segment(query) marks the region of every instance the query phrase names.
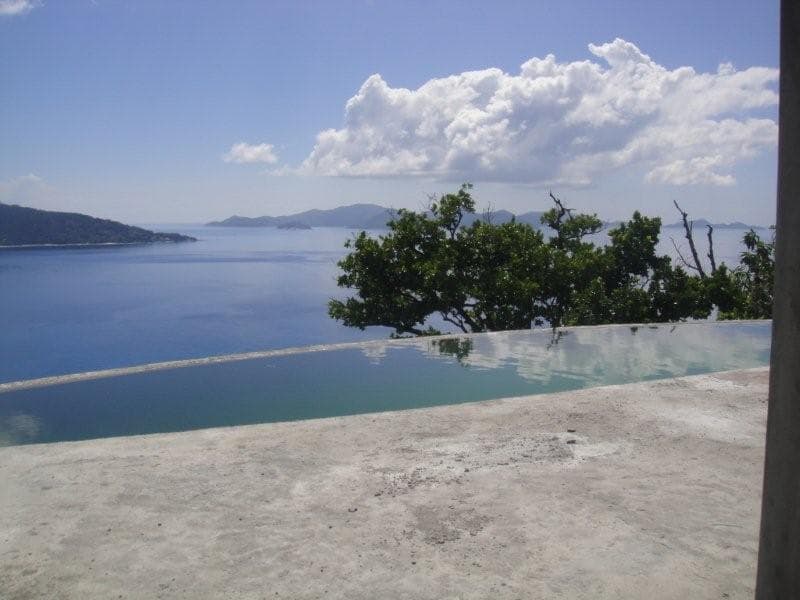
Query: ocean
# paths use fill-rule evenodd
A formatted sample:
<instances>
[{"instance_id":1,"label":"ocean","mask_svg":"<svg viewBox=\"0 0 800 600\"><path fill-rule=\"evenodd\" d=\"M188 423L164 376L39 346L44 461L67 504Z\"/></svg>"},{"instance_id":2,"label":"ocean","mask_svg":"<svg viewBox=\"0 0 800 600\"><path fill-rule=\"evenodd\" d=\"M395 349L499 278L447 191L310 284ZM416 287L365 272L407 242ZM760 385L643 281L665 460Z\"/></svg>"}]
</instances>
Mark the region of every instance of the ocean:
<instances>
[{"instance_id":1,"label":"ocean","mask_svg":"<svg viewBox=\"0 0 800 600\"><path fill-rule=\"evenodd\" d=\"M318 228L311 230L280 230L272 228L219 228L177 225L149 225L157 231L175 231L199 238L196 243L66 248L0 249L0 382L134 365L145 363L298 346L387 338L391 330L377 327L362 331L346 327L327 317L327 300L347 294L336 286L337 262L346 252L342 244L352 232L344 228ZM717 261L737 265L744 230L721 230L714 232ZM659 250L674 256L670 235L682 246L682 229L664 229ZM698 231L698 250L705 255L705 233ZM769 237L771 232L759 229L760 235Z\"/></svg>"}]
</instances>

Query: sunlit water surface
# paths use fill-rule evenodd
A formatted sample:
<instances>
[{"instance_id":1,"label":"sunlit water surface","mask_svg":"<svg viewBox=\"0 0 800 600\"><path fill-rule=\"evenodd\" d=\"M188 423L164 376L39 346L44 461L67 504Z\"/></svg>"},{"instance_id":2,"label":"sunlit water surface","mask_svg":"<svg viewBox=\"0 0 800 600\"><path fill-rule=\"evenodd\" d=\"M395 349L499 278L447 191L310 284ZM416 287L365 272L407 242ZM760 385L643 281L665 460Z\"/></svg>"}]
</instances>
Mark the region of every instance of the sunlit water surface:
<instances>
[{"instance_id":1,"label":"sunlit water surface","mask_svg":"<svg viewBox=\"0 0 800 600\"><path fill-rule=\"evenodd\" d=\"M341 349L162 370L0 393L0 445L63 441L323 417L441 405L655 379L768 365L771 322L747 323L701 323L636 327L622 326L568 329L555 336L544 330L480 334L453 339L423 339L355 345Z\"/></svg>"}]
</instances>

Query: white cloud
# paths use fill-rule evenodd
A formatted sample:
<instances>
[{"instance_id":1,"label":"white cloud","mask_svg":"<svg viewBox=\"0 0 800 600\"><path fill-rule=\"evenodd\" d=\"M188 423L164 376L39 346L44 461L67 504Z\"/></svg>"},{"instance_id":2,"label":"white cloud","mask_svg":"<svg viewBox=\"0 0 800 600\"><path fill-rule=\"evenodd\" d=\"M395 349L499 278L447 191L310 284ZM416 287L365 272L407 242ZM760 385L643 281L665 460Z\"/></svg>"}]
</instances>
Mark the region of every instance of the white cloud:
<instances>
[{"instance_id":1,"label":"white cloud","mask_svg":"<svg viewBox=\"0 0 800 600\"><path fill-rule=\"evenodd\" d=\"M225 162L244 163L260 163L273 164L278 161L278 157L275 152L273 145L265 143L257 144L250 144L241 142L233 145L229 151L224 155L223 159Z\"/></svg>"},{"instance_id":2,"label":"white cloud","mask_svg":"<svg viewBox=\"0 0 800 600\"><path fill-rule=\"evenodd\" d=\"M660 183L671 183L677 185L708 184L722 186L735 185L735 180L731 174L723 175L714 172L714 167L723 164L724 160L720 154L712 157L706 156L696 157L689 160L679 159L668 164L659 166L651 170L645 177L646 181Z\"/></svg>"},{"instance_id":3,"label":"white cloud","mask_svg":"<svg viewBox=\"0 0 800 600\"><path fill-rule=\"evenodd\" d=\"M754 67L738 71L729 64L721 65L715 73L697 73L691 66L670 70L658 64L631 43L618 39L604 45L589 45L589 51L601 61L558 62L553 55L527 60L515 76L495 69L467 72L426 82L416 90L390 87L378 74L370 76L346 105L344 127L319 132L314 149L298 169L302 173L335 176L374 177L415 175L478 181L503 181L580 186L590 184L601 174L627 167L640 167L650 183L732 185L735 181L731 171L735 164L777 144L777 123L770 118L756 118L752 111L777 105L777 69Z\"/></svg>"},{"instance_id":4,"label":"white cloud","mask_svg":"<svg viewBox=\"0 0 800 600\"><path fill-rule=\"evenodd\" d=\"M18 16L26 13L41 5L41 2L37 0L0 0L0 16Z\"/></svg>"}]
</instances>

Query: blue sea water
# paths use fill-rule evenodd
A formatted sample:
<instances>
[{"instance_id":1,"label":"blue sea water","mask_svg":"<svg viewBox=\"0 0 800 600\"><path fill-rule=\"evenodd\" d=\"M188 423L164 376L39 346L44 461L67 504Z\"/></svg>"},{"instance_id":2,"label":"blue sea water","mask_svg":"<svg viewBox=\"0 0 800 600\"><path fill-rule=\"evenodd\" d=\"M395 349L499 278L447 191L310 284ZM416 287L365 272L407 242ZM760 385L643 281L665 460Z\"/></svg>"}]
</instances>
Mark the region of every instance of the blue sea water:
<instances>
[{"instance_id":1,"label":"blue sea water","mask_svg":"<svg viewBox=\"0 0 800 600\"><path fill-rule=\"evenodd\" d=\"M314 344L387 338L390 330L372 327L364 332L345 327L326 316L327 300L345 295L336 285L337 261L346 253L342 243L352 232L342 228L299 230L155 226L157 230L182 232L200 239L195 243L73 248L0 249L0 382L170 360ZM717 232L717 260L736 263L743 231L721 230ZM669 236L680 242L681 230L666 230L661 243L661 251L674 254Z\"/></svg>"},{"instance_id":2,"label":"blue sea water","mask_svg":"<svg viewBox=\"0 0 800 600\"><path fill-rule=\"evenodd\" d=\"M326 303L332 297L342 295L335 282L337 260L345 254L343 243L350 232L345 229L285 230L163 226L158 230L179 231L199 238L193 243L121 246L0 250L0 382L167 360L291 346L387 337L388 331L362 331L344 327L327 316Z\"/></svg>"}]
</instances>

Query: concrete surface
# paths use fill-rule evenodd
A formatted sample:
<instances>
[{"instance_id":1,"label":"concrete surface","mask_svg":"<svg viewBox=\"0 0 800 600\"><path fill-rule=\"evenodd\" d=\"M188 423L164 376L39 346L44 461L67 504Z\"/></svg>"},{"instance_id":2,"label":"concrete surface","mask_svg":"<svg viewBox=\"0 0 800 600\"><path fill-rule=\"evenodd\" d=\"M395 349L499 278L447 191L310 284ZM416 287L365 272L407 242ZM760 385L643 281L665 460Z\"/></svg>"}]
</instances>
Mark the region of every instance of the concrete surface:
<instances>
[{"instance_id":1,"label":"concrete surface","mask_svg":"<svg viewBox=\"0 0 800 600\"><path fill-rule=\"evenodd\" d=\"M781 5L781 42L777 217L776 224L776 251L770 393L759 561L757 600L790 600L800 598L800 368L800 236L800 94L800 2L796 0L782 0Z\"/></svg>"},{"instance_id":2,"label":"concrete surface","mask_svg":"<svg viewBox=\"0 0 800 600\"><path fill-rule=\"evenodd\" d=\"M754 591L765 423L768 369L751 370L454 406L298 422L0 449L0 598L591 598L751 598Z\"/></svg>"}]
</instances>

